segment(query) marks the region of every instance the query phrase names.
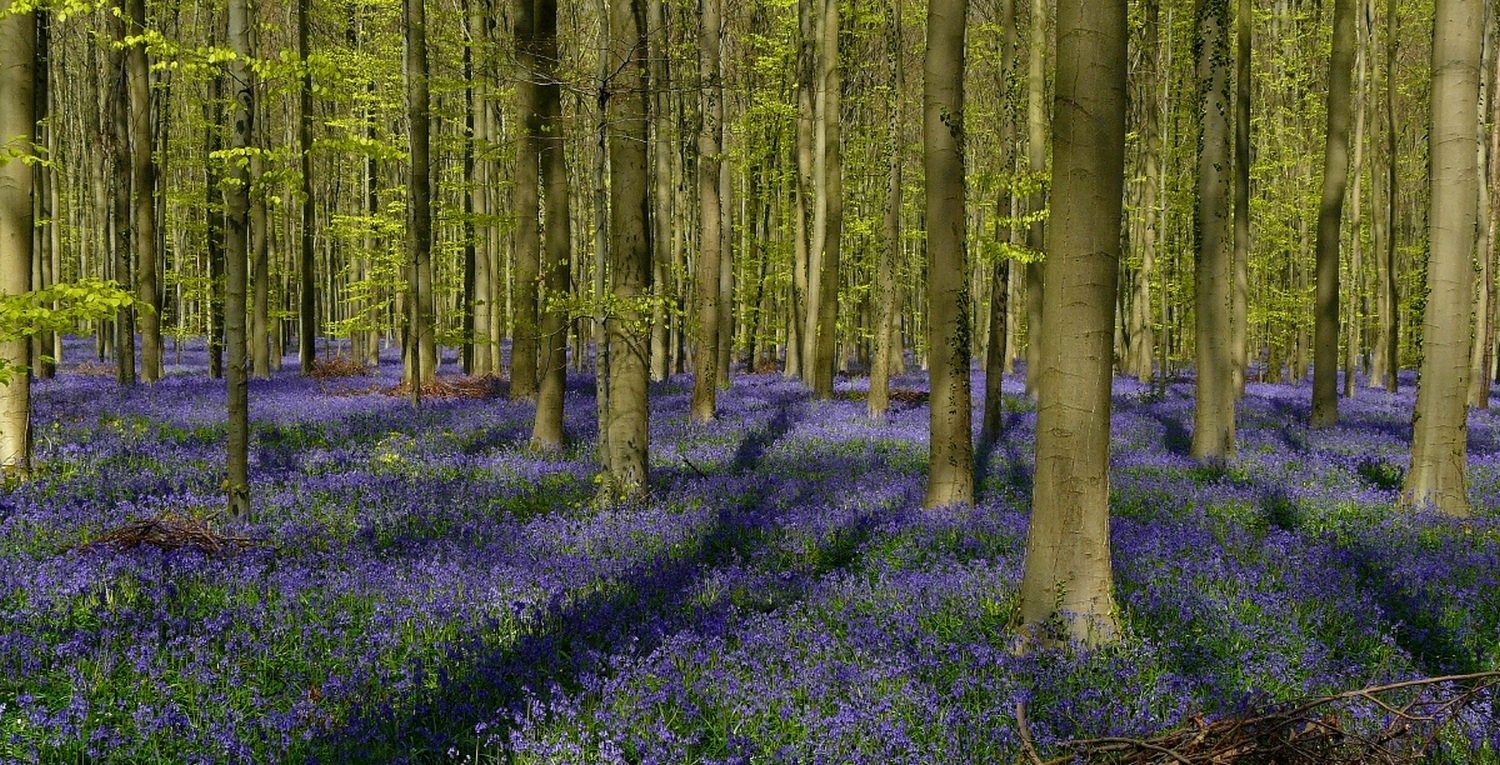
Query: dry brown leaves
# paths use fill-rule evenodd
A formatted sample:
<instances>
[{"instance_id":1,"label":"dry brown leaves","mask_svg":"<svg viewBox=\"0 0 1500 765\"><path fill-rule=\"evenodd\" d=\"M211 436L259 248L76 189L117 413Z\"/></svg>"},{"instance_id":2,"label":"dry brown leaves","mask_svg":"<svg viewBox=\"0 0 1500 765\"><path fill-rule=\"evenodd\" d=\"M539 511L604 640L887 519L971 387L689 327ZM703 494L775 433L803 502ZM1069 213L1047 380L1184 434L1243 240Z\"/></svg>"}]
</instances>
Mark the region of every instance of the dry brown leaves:
<instances>
[{"instance_id":1,"label":"dry brown leaves","mask_svg":"<svg viewBox=\"0 0 1500 765\"><path fill-rule=\"evenodd\" d=\"M319 379L365 376L370 374L368 368L361 362L351 357L337 356L326 359L314 359L309 376Z\"/></svg>"},{"instance_id":2,"label":"dry brown leaves","mask_svg":"<svg viewBox=\"0 0 1500 765\"><path fill-rule=\"evenodd\" d=\"M122 550L129 550L148 545L163 550L179 550L189 548L212 554L232 553L259 545L260 541L247 537L221 534L212 529L213 516L198 519L168 511L150 519L139 520L114 529L93 540L66 548L64 552L74 551L79 553L94 552L106 547Z\"/></svg>"},{"instance_id":3,"label":"dry brown leaves","mask_svg":"<svg viewBox=\"0 0 1500 765\"><path fill-rule=\"evenodd\" d=\"M1112 737L1068 741L1060 747L1070 754L1043 761L1032 741L1023 705L1017 705L1016 714L1025 754L1031 765L1060 765L1077 762L1140 765L1392 765L1421 761L1440 731L1455 720L1459 711L1485 693L1500 690L1500 670L1480 673L1429 678L1390 684L1309 699L1299 703L1266 705L1238 717L1209 721L1194 715L1183 725L1147 739ZM1369 704L1387 721L1382 731L1357 733L1346 728L1340 716L1349 705Z\"/></svg>"},{"instance_id":4,"label":"dry brown leaves","mask_svg":"<svg viewBox=\"0 0 1500 765\"><path fill-rule=\"evenodd\" d=\"M508 380L491 374L479 377L463 376L443 377L426 381L421 386L421 398L464 399L481 399L502 396L508 392ZM407 382L394 387L381 389L386 395L405 397L411 395L411 387Z\"/></svg>"},{"instance_id":5,"label":"dry brown leaves","mask_svg":"<svg viewBox=\"0 0 1500 765\"><path fill-rule=\"evenodd\" d=\"M904 388L891 388L889 394L890 401L911 404L923 404L927 402L929 395L926 391ZM838 400L855 401L864 401L868 399L868 391L857 389L845 390L835 391L834 398Z\"/></svg>"}]
</instances>

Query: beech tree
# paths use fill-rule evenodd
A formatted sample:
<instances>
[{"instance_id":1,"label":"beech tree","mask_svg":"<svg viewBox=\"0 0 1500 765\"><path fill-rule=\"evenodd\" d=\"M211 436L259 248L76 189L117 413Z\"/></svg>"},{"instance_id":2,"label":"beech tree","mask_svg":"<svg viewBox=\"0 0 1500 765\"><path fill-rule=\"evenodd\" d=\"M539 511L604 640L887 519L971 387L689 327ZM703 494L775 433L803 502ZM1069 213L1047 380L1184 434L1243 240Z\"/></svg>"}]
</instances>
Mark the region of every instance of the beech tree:
<instances>
[{"instance_id":1,"label":"beech tree","mask_svg":"<svg viewBox=\"0 0 1500 765\"><path fill-rule=\"evenodd\" d=\"M228 62L227 80L231 95L228 177L224 190L226 217L226 268L225 333L228 355L226 373L228 420L227 447L227 486L229 518L242 523L250 520L248 465L248 409L247 274L250 254L249 201L251 179L248 170L248 150L251 146L254 113L253 86L249 64L252 54L250 39L251 20L247 0L228 0L227 37L235 57Z\"/></svg>"},{"instance_id":2,"label":"beech tree","mask_svg":"<svg viewBox=\"0 0 1500 765\"><path fill-rule=\"evenodd\" d=\"M406 239L408 258L408 297L411 320L406 347L407 361L406 381L410 385L413 404L419 401L422 382L434 378L437 365L435 329L433 320L432 221L430 146L429 126L431 117L425 0L404 0L406 40L405 71L411 164L408 207L409 232Z\"/></svg>"},{"instance_id":3,"label":"beech tree","mask_svg":"<svg viewBox=\"0 0 1500 765\"><path fill-rule=\"evenodd\" d=\"M1429 146L1431 189L1427 282L1429 293L1423 318L1423 350L1415 414L1412 458L1403 489L1403 503L1409 506L1431 505L1445 514L1468 516L1466 456L1470 326L1473 292L1472 257L1475 245L1479 177L1477 165L1478 141L1476 132L1483 25L1483 3L1479 0L1436 0L1432 52L1432 89Z\"/></svg>"},{"instance_id":4,"label":"beech tree","mask_svg":"<svg viewBox=\"0 0 1500 765\"><path fill-rule=\"evenodd\" d=\"M567 310L564 303L570 290L571 268L571 216L561 101L561 88L557 75L559 54L557 37L558 25L556 0L537 0L534 18L537 40L537 57L539 82L535 85L542 129L537 152L545 200L546 223L542 269L541 334L539 347L541 364L531 448L539 450L556 450L562 447L567 357Z\"/></svg>"},{"instance_id":5,"label":"beech tree","mask_svg":"<svg viewBox=\"0 0 1500 765\"><path fill-rule=\"evenodd\" d=\"M720 42L722 35L720 0L700 0L700 89L701 127L699 135L698 180L702 237L700 242L697 275L697 307L699 327L697 347L694 357L695 377L689 416L700 423L715 420L719 369L720 344L727 339L720 336L720 312L729 310L721 303L720 274L720 255L723 244L721 185L720 174L724 113L720 59Z\"/></svg>"},{"instance_id":6,"label":"beech tree","mask_svg":"<svg viewBox=\"0 0 1500 765\"><path fill-rule=\"evenodd\" d=\"M1022 641L1028 645L1074 640L1093 646L1117 640L1120 631L1113 593L1109 533L1109 449L1115 306L1118 286L1123 195L1128 25L1125 0L1058 0L1058 63L1053 121L1053 190L1044 292L1047 305L1041 340L1035 477L1021 594Z\"/></svg>"},{"instance_id":7,"label":"beech tree","mask_svg":"<svg viewBox=\"0 0 1500 765\"><path fill-rule=\"evenodd\" d=\"M610 273L612 312L608 322L609 366L607 421L601 434L604 469L600 488L602 499L643 497L648 484L648 397L650 333L647 309L641 304L652 288L649 182L646 145L649 114L648 30L645 21L645 0L609 0L609 80L601 84L607 95L610 211Z\"/></svg>"},{"instance_id":8,"label":"beech tree","mask_svg":"<svg viewBox=\"0 0 1500 765\"><path fill-rule=\"evenodd\" d=\"M1354 24L1354 0L1335 0L1332 54L1329 67L1328 109L1322 197L1319 209L1317 241L1317 295L1311 423L1312 427L1328 427L1338 421L1338 390L1340 298L1340 248L1343 206L1349 166L1348 142L1351 113L1351 85L1356 32Z\"/></svg>"},{"instance_id":9,"label":"beech tree","mask_svg":"<svg viewBox=\"0 0 1500 765\"><path fill-rule=\"evenodd\" d=\"M138 297L149 308L140 312L141 348L141 379L148 383L157 381L162 373L162 345L159 315L154 309L158 306L157 285L158 256L156 223L157 215L157 169L153 154L156 130L151 100L150 71L144 36L146 32L145 0L126 0L125 4L129 36L141 38L128 47L126 54L127 77L130 120L131 214L132 242L136 256Z\"/></svg>"},{"instance_id":10,"label":"beech tree","mask_svg":"<svg viewBox=\"0 0 1500 765\"><path fill-rule=\"evenodd\" d=\"M13 0L0 0L0 102L6 105L0 112L0 239L0 295L15 296L31 290L33 249L33 172L24 159L32 155L35 130L34 74L35 16L32 12L12 12ZM9 474L28 475L31 467L30 382L27 373L16 370L29 365L29 340L24 337L0 341L0 363L11 370L8 381L0 387L0 469Z\"/></svg>"},{"instance_id":11,"label":"beech tree","mask_svg":"<svg viewBox=\"0 0 1500 765\"><path fill-rule=\"evenodd\" d=\"M1235 454L1235 394L1233 376L1230 277L1228 178L1230 163L1228 113L1228 0L1198 0L1197 19L1198 49L1197 72L1201 99L1197 175L1197 221L1198 237L1194 276L1196 298L1195 343L1197 367L1192 455L1199 460L1219 460Z\"/></svg>"}]
</instances>

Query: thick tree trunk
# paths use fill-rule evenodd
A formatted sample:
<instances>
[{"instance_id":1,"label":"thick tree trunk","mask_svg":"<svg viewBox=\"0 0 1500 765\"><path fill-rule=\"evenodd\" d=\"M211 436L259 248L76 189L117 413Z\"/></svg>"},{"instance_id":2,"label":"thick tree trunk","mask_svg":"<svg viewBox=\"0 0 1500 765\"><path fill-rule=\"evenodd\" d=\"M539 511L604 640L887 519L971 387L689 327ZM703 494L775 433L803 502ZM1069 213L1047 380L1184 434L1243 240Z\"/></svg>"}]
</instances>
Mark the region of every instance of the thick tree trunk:
<instances>
[{"instance_id":1,"label":"thick tree trunk","mask_svg":"<svg viewBox=\"0 0 1500 765\"><path fill-rule=\"evenodd\" d=\"M558 56L557 41L558 23L557 0L538 0L536 18L541 82L537 89L542 121L542 137L539 148L546 212L542 272L544 293L541 297L541 367L534 426L530 443L533 450L555 451L562 447L567 357L567 311L562 302L569 296L572 264L571 243L571 214L565 152L566 140L560 100L561 92L557 70Z\"/></svg>"},{"instance_id":2,"label":"thick tree trunk","mask_svg":"<svg viewBox=\"0 0 1500 765\"><path fill-rule=\"evenodd\" d=\"M972 505L974 499L971 386L970 380L971 326L965 206L964 113L965 34L968 0L929 0L924 97L924 164L926 181L926 215L929 256L927 283L930 386L929 472L923 504L927 508L951 505Z\"/></svg>"},{"instance_id":3,"label":"thick tree trunk","mask_svg":"<svg viewBox=\"0 0 1500 765\"><path fill-rule=\"evenodd\" d=\"M225 186L227 268L225 333L228 353L226 374L228 419L226 484L229 518L242 523L251 521L248 475L248 408L246 306L247 271L249 255L249 201L250 179L247 167L239 161L230 161L229 166L230 183ZM251 19L247 0L228 0L228 40L237 57L228 63L228 82L232 98L230 115L229 149L237 156L250 147L253 128L253 85L248 64L251 55L250 38Z\"/></svg>"},{"instance_id":4,"label":"thick tree trunk","mask_svg":"<svg viewBox=\"0 0 1500 765\"><path fill-rule=\"evenodd\" d=\"M608 455L600 486L602 500L643 498L648 487L648 390L649 332L639 300L650 293L652 245L649 218L647 138L649 113L648 31L645 25L645 0L609 0L611 95L608 102L610 185L611 289L621 308L609 319L609 392L608 421L601 435Z\"/></svg>"},{"instance_id":5,"label":"thick tree trunk","mask_svg":"<svg viewBox=\"0 0 1500 765\"><path fill-rule=\"evenodd\" d=\"M540 206L540 164L541 122L539 58L537 48L535 0L517 0L517 10L514 28L515 50L519 72L516 101L522 132L516 141L515 204L516 223L512 315L511 381L510 396L513 401L535 398L537 392L538 316L537 294L542 244L539 222Z\"/></svg>"},{"instance_id":6,"label":"thick tree trunk","mask_svg":"<svg viewBox=\"0 0 1500 765\"><path fill-rule=\"evenodd\" d=\"M1320 203L1316 250L1316 303L1311 426L1317 428L1332 426L1338 421L1338 389L1340 298L1340 252L1342 215L1349 168L1349 133L1351 113L1351 83L1356 40L1354 0L1335 0L1327 109L1327 125L1322 198Z\"/></svg>"},{"instance_id":7,"label":"thick tree trunk","mask_svg":"<svg viewBox=\"0 0 1500 765\"><path fill-rule=\"evenodd\" d=\"M35 133L34 64L36 37L34 13L13 13L13 0L0 0L0 104L0 137L9 151L30 156ZM14 157L0 165L0 295L19 295L31 290L33 247L33 172L27 164ZM24 338L0 340L0 361L10 378L0 389L0 470L9 475L27 476L31 470L30 381L24 367L29 364L29 341Z\"/></svg>"},{"instance_id":8,"label":"thick tree trunk","mask_svg":"<svg viewBox=\"0 0 1500 765\"><path fill-rule=\"evenodd\" d=\"M407 381L411 386L411 395L414 405L419 402L422 383L434 377L437 365L434 319L433 273L431 255L433 237L430 152L430 109L428 52L426 39L425 0L405 0L405 20L406 44L404 73L407 87L407 115L410 127L409 144L411 167L409 183L407 254L411 323Z\"/></svg>"},{"instance_id":9,"label":"thick tree trunk","mask_svg":"<svg viewBox=\"0 0 1500 765\"><path fill-rule=\"evenodd\" d=\"M156 382L162 374L162 350L159 314L153 309L158 308L157 281L156 181L157 169L153 156L154 123L151 99L150 68L143 40L127 47L126 59L130 113L133 243L137 259L137 298L148 308L140 312L141 348L141 378L148 383ZM145 0L124 0L129 36L145 35Z\"/></svg>"},{"instance_id":10,"label":"thick tree trunk","mask_svg":"<svg viewBox=\"0 0 1500 765\"><path fill-rule=\"evenodd\" d=\"M1039 388L1035 479L1020 606L1025 641L1032 645L1072 640L1095 646L1118 639L1119 625L1113 593L1109 533L1109 455L1114 313L1118 274L1123 190L1128 26L1125 0L1060 0L1058 7L1058 65L1054 125L1054 177L1046 286L1047 309L1042 338L1043 367ZM1062 635L1048 632L1060 619Z\"/></svg>"},{"instance_id":11,"label":"thick tree trunk","mask_svg":"<svg viewBox=\"0 0 1500 765\"><path fill-rule=\"evenodd\" d=\"M1197 174L1199 239L1194 281L1196 293L1195 345L1197 362L1196 393L1192 456L1200 460L1220 460L1235 452L1235 404L1231 332L1230 259L1227 238L1229 222L1227 177L1229 165L1228 32L1227 3L1200 0L1198 12L1199 55L1197 69L1202 102Z\"/></svg>"},{"instance_id":12,"label":"thick tree trunk","mask_svg":"<svg viewBox=\"0 0 1500 765\"><path fill-rule=\"evenodd\" d=\"M313 109L311 69L307 64L310 54L309 35L310 31L309 8L311 0L297 0L297 35L299 60L303 63L299 93L298 149L300 166L301 216L302 226L299 252L298 353L302 375L312 375L316 354L316 338L319 331L316 307L316 265L314 249L315 206L312 191L312 137Z\"/></svg>"},{"instance_id":13,"label":"thick tree trunk","mask_svg":"<svg viewBox=\"0 0 1500 765\"><path fill-rule=\"evenodd\" d=\"M725 233L722 227L722 208L720 172L724 113L720 58L722 24L720 0L701 0L700 46L701 128L699 136L698 189L700 202L701 234L697 275L697 311L699 330L694 358L695 376L689 415L694 422L708 422L715 419L719 368L719 347L725 340L720 333L720 312L729 310L720 300L721 251Z\"/></svg>"},{"instance_id":14,"label":"thick tree trunk","mask_svg":"<svg viewBox=\"0 0 1500 765\"><path fill-rule=\"evenodd\" d=\"M891 95L886 101L888 121L888 183L882 230L882 239L876 276L877 316L875 324L875 349L871 365L867 412L870 419L884 419L889 406L889 381L891 374L891 349L893 333L899 332L899 318L896 314L896 269L902 244L901 219L903 172L902 140L904 76L902 16L904 0L892 0L887 12L887 50Z\"/></svg>"},{"instance_id":15,"label":"thick tree trunk","mask_svg":"<svg viewBox=\"0 0 1500 765\"><path fill-rule=\"evenodd\" d=\"M1430 182L1428 293L1423 326L1423 349L1414 425L1412 460L1403 491L1403 505L1415 507L1430 505L1450 516L1468 516L1469 504L1466 493L1467 392L1473 281L1472 256L1475 243L1478 185L1476 130L1483 23L1482 0L1437 0L1435 9L1431 127L1429 132Z\"/></svg>"}]
</instances>

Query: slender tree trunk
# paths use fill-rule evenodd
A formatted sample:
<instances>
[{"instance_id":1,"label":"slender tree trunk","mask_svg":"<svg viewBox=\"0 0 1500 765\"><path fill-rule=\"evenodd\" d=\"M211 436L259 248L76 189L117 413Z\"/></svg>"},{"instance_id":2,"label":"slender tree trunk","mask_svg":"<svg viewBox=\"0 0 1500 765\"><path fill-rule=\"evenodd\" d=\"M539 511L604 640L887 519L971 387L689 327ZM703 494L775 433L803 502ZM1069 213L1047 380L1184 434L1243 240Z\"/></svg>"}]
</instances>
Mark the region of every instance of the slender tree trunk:
<instances>
[{"instance_id":1,"label":"slender tree trunk","mask_svg":"<svg viewBox=\"0 0 1500 765\"><path fill-rule=\"evenodd\" d=\"M315 207L312 192L312 145L313 111L311 67L307 65L311 51L309 42L310 24L309 16L311 0L297 0L297 38L299 59L303 64L299 94L299 113L298 146L300 168L301 216L302 224L299 255L299 291L298 314L299 361L302 375L312 374L316 355L316 338L319 331L316 307L316 262L314 248Z\"/></svg>"},{"instance_id":2,"label":"slender tree trunk","mask_svg":"<svg viewBox=\"0 0 1500 765\"><path fill-rule=\"evenodd\" d=\"M1043 0L1031 0L1029 37L1027 89L1028 93L1028 170L1034 176L1041 176L1046 170L1047 117L1045 103L1045 59L1047 43L1046 17L1048 4ZM1027 321L1026 380L1026 395L1035 396L1042 362L1040 340L1044 319L1044 284L1045 262L1034 257L1026 263L1025 273ZM1038 217L1031 221L1027 229L1026 246L1034 255L1045 248L1044 222ZM1027 205L1028 213L1035 217L1047 205L1047 196L1041 190L1032 194Z\"/></svg>"},{"instance_id":3,"label":"slender tree trunk","mask_svg":"<svg viewBox=\"0 0 1500 765\"><path fill-rule=\"evenodd\" d=\"M1422 357L1415 414L1412 460L1403 491L1403 505L1415 507L1431 505L1447 515L1468 516L1466 465L1467 417L1466 403L1473 282L1472 258L1477 220L1478 177L1476 132L1483 22L1482 0L1436 0L1432 68L1431 128L1429 132L1430 184L1429 238L1431 250L1427 272L1429 294L1424 313Z\"/></svg>"},{"instance_id":4,"label":"slender tree trunk","mask_svg":"<svg viewBox=\"0 0 1500 765\"><path fill-rule=\"evenodd\" d=\"M0 139L9 151L24 157L32 154L36 123L35 82L34 77L36 33L35 13L13 13L13 0L0 0L0 104ZM33 249L33 169L14 156L0 166L0 295L19 295L31 290ZM24 367L30 363L27 338L0 340L0 362L10 378L0 388L0 471L25 478L31 471L30 381Z\"/></svg>"},{"instance_id":5,"label":"slender tree trunk","mask_svg":"<svg viewBox=\"0 0 1500 765\"><path fill-rule=\"evenodd\" d=\"M870 419L883 420L889 406L889 388L892 336L899 331L899 318L896 314L896 269L902 244L901 217L903 173L902 128L904 121L904 75L902 19L904 0L891 0L888 15L888 31L887 50L891 94L886 103L888 118L888 187L882 227L882 243L876 277L876 288L878 292L874 355L872 360L867 412Z\"/></svg>"},{"instance_id":6,"label":"slender tree trunk","mask_svg":"<svg viewBox=\"0 0 1500 765\"><path fill-rule=\"evenodd\" d=\"M652 150L654 192L653 207L653 279L663 296L653 303L651 369L652 380L664 380L671 374L672 336L671 329L677 318L669 316L671 295L667 294L672 281L671 221L674 196L671 192L673 143L670 111L668 107L668 76L670 56L664 0L648 0L648 26L652 33L653 49L650 55L653 81L657 86L653 91Z\"/></svg>"},{"instance_id":7,"label":"slender tree trunk","mask_svg":"<svg viewBox=\"0 0 1500 765\"><path fill-rule=\"evenodd\" d=\"M409 294L411 317L408 382L411 386L413 405L419 404L422 382L433 379L437 365L434 319L433 273L431 255L433 237L430 150L430 107L425 0L404 0L406 41L404 73L407 87L407 114L410 127L409 148L411 159L407 243Z\"/></svg>"},{"instance_id":8,"label":"slender tree trunk","mask_svg":"<svg viewBox=\"0 0 1500 765\"><path fill-rule=\"evenodd\" d=\"M511 378L510 396L512 400L534 399L537 391L537 285L539 277L541 252L539 173L541 133L540 80L536 25L535 0L517 0L517 13L514 27L515 53L520 71L517 86L518 121L524 127L516 143L515 204L516 212L514 294L512 321Z\"/></svg>"},{"instance_id":9,"label":"slender tree trunk","mask_svg":"<svg viewBox=\"0 0 1500 765\"><path fill-rule=\"evenodd\" d=\"M643 498L648 486L648 388L649 332L638 300L650 294L652 242L649 221L649 177L646 150L649 114L648 32L645 21L645 0L610 0L609 13L610 28L611 96L608 101L610 177L611 288L621 307L609 321L610 367L608 423L601 435L609 455L601 484L601 498Z\"/></svg>"},{"instance_id":10,"label":"slender tree trunk","mask_svg":"<svg viewBox=\"0 0 1500 765\"><path fill-rule=\"evenodd\" d=\"M974 474L970 377L971 337L965 202L964 72L967 0L929 0L924 97L924 156L929 263L927 281L930 386L929 473L923 505L928 508L950 505L972 505L974 497Z\"/></svg>"},{"instance_id":11,"label":"slender tree trunk","mask_svg":"<svg viewBox=\"0 0 1500 765\"><path fill-rule=\"evenodd\" d=\"M723 240L720 159L722 147L724 111L720 59L722 25L720 0L701 0L700 47L701 127L699 136L698 181L701 215L701 228L697 280L697 309L699 332L696 351L694 355L695 378L690 410L690 418L698 423L715 420L719 365L719 346L726 339L720 336L719 314L729 308L720 301L720 257Z\"/></svg>"},{"instance_id":12,"label":"slender tree trunk","mask_svg":"<svg viewBox=\"0 0 1500 765\"><path fill-rule=\"evenodd\" d=\"M123 18L117 17L108 21L116 45L108 57L112 83L108 105L111 131L108 140L112 169L112 236L114 278L123 287L127 288L134 283L130 218L130 172L128 87L123 46L126 34ZM135 311L126 306L117 312L115 321L116 377L120 385L133 385L137 382L135 356Z\"/></svg>"},{"instance_id":13,"label":"slender tree trunk","mask_svg":"<svg viewBox=\"0 0 1500 765\"><path fill-rule=\"evenodd\" d=\"M32 273L34 288L43 289L54 286L58 272L53 261L57 258L59 225L56 217L61 213L55 199L58 176L53 167L39 164L33 166L33 205L35 221ZM34 12L35 37L33 66L34 88L32 98L36 125L34 140L48 152L47 156L54 157L59 129L51 115L49 98L50 86L51 34L50 12L43 7ZM54 379L61 345L59 334L44 330L33 337L34 375L41 379Z\"/></svg>"},{"instance_id":14,"label":"slender tree trunk","mask_svg":"<svg viewBox=\"0 0 1500 765\"><path fill-rule=\"evenodd\" d=\"M1348 142L1351 112L1352 69L1356 43L1354 0L1335 0L1327 109L1327 126L1322 198L1320 205L1316 250L1316 300L1312 406L1311 425L1316 428L1332 426L1338 422L1338 394L1340 291L1340 252L1342 215L1349 168Z\"/></svg>"},{"instance_id":15,"label":"slender tree trunk","mask_svg":"<svg viewBox=\"0 0 1500 765\"><path fill-rule=\"evenodd\" d=\"M1361 309L1366 296L1363 256L1362 221L1364 146L1366 130L1366 99L1368 19L1366 14L1367 0L1360 0L1357 10L1356 92L1354 97L1355 121L1353 147L1350 218L1352 234L1351 239L1350 273L1352 292L1348 308L1347 333L1343 395L1349 399L1355 395L1356 375L1361 353L1363 317L1364 313Z\"/></svg>"},{"instance_id":16,"label":"slender tree trunk","mask_svg":"<svg viewBox=\"0 0 1500 765\"><path fill-rule=\"evenodd\" d=\"M1009 351L1007 344L1009 333L1008 315L1010 311L1008 296L1011 262L1008 256L995 261L992 268L987 351L985 357L985 392L980 441L990 445L999 439L1003 426L1003 396L1002 383ZM994 236L997 242L1012 242L1013 225L1001 221L1012 217L1013 198L1008 182L1014 169L1015 126L1007 107L999 127L1000 165L1005 171L996 198ZM1009 104L1012 97L1010 85L1017 39L1015 28L1015 0L1002 0L1000 7L1000 22L1002 30L998 90L1002 103Z\"/></svg>"},{"instance_id":17,"label":"slender tree trunk","mask_svg":"<svg viewBox=\"0 0 1500 765\"><path fill-rule=\"evenodd\" d=\"M567 357L567 309L563 304L570 292L571 266L571 215L565 151L566 140L561 105L561 89L558 77L558 13L556 0L537 0L536 15L540 83L536 89L541 109L542 137L539 148L546 212L544 239L545 258L542 265L541 330L540 354L543 364L540 374L536 412L531 444L533 450L555 451L562 448Z\"/></svg>"},{"instance_id":18,"label":"slender tree trunk","mask_svg":"<svg viewBox=\"0 0 1500 765\"><path fill-rule=\"evenodd\" d=\"M809 383L813 331L809 330L813 324L810 290L813 285L815 262L811 246L811 220L815 213L816 204L812 199L814 183L814 131L815 75L813 4L809 2L798 3L799 24L798 73L798 117L796 125L796 169L795 184L796 212L793 275L791 286L786 376L800 378Z\"/></svg>"},{"instance_id":19,"label":"slender tree trunk","mask_svg":"<svg viewBox=\"0 0 1500 765\"><path fill-rule=\"evenodd\" d=\"M1250 252L1250 235L1249 204L1250 190L1252 13L1251 0L1239 0L1236 15L1237 33L1235 119L1235 185L1233 234L1234 242L1234 259L1232 279L1230 352L1232 361L1232 384L1236 399L1244 396L1247 381L1248 349L1248 264Z\"/></svg>"},{"instance_id":20,"label":"slender tree trunk","mask_svg":"<svg viewBox=\"0 0 1500 765\"><path fill-rule=\"evenodd\" d=\"M1057 90L1054 105L1054 177L1046 285L1047 310L1042 339L1043 368L1039 388L1035 479L1020 606L1024 637L1032 645L1072 640L1095 646L1118 639L1119 627L1113 592L1109 538L1109 458L1114 309L1118 278L1123 193L1128 25L1125 0L1059 0ZM1048 633L1060 619L1062 634Z\"/></svg>"},{"instance_id":21,"label":"slender tree trunk","mask_svg":"<svg viewBox=\"0 0 1500 765\"><path fill-rule=\"evenodd\" d=\"M1219 460L1235 454L1235 405L1231 333L1230 258L1227 238L1229 221L1227 175L1229 166L1228 87L1228 32L1227 3L1199 0L1198 16L1199 52L1197 70L1202 107L1197 172L1199 241L1194 280L1197 304L1194 342L1197 359L1196 396L1192 454L1196 460Z\"/></svg>"},{"instance_id":22,"label":"slender tree trunk","mask_svg":"<svg viewBox=\"0 0 1500 765\"><path fill-rule=\"evenodd\" d=\"M251 521L248 474L248 408L246 306L247 270L250 252L249 211L250 176L246 164L232 160L229 164L229 183L225 187L227 269L225 330L229 362L226 371L228 420L227 495L229 518L242 523ZM229 150L237 156L250 147L253 133L253 85L248 64L251 55L250 36L251 19L247 0L228 0L228 40L237 57L228 63L228 80L232 98L230 115Z\"/></svg>"},{"instance_id":23,"label":"slender tree trunk","mask_svg":"<svg viewBox=\"0 0 1500 765\"><path fill-rule=\"evenodd\" d=\"M1383 286L1388 313L1383 319L1386 358L1387 362L1386 387L1389 393L1396 393L1399 387L1400 353L1400 303L1398 285L1397 246L1398 227L1397 209L1399 194L1397 183L1397 130L1395 118L1396 80L1395 74L1396 48L1396 0L1387 0L1385 116L1386 132L1386 208L1384 212L1386 236L1385 251L1379 256L1384 258L1385 282Z\"/></svg>"},{"instance_id":24,"label":"slender tree trunk","mask_svg":"<svg viewBox=\"0 0 1500 765\"><path fill-rule=\"evenodd\" d=\"M162 372L160 318L154 309L158 306L157 288L156 175L156 166L153 156L154 139L149 66L144 41L128 46L126 56L130 110L133 242L137 260L138 300L148 308L140 312L141 348L141 378L148 383L157 382ZM125 12L128 18L128 35L135 36L145 35L145 0L125 0Z\"/></svg>"},{"instance_id":25,"label":"slender tree trunk","mask_svg":"<svg viewBox=\"0 0 1500 765\"><path fill-rule=\"evenodd\" d=\"M1160 223L1158 191L1162 177L1162 145L1161 130L1163 103L1158 97L1159 37L1159 0L1145 0L1141 74L1142 82L1140 92L1146 95L1142 106L1143 124L1142 163L1144 167L1144 179L1140 197L1143 220L1138 244L1141 255L1141 265L1136 277L1133 305L1138 315L1138 330L1131 338L1132 373L1143 384L1150 384L1155 350L1155 332L1152 307L1151 282L1157 269L1156 260Z\"/></svg>"},{"instance_id":26,"label":"slender tree trunk","mask_svg":"<svg viewBox=\"0 0 1500 765\"><path fill-rule=\"evenodd\" d=\"M1491 60L1495 55L1492 32L1495 26L1494 15L1492 11L1486 14L1488 21L1484 37L1484 53L1476 134L1478 143L1477 167L1482 181L1478 185L1478 217L1476 254L1479 261L1479 281L1476 292L1475 321L1475 340L1471 346L1471 369L1467 403L1473 408L1488 409L1493 375L1492 364L1495 330L1494 291L1495 291L1493 250L1488 222L1491 216L1490 209L1493 201L1489 192L1489 167L1493 162L1489 155L1489 143L1486 131L1486 116L1491 108L1489 75Z\"/></svg>"},{"instance_id":27,"label":"slender tree trunk","mask_svg":"<svg viewBox=\"0 0 1500 765\"><path fill-rule=\"evenodd\" d=\"M816 345L811 374L814 399L832 399L837 350L836 332L841 265L841 248L843 209L842 161L840 139L842 78L839 60L839 39L840 21L838 0L821 0L820 52L819 63L819 92L822 102L823 158L822 173L818 180L823 193L823 219L821 252L816 264L818 271Z\"/></svg>"}]
</instances>

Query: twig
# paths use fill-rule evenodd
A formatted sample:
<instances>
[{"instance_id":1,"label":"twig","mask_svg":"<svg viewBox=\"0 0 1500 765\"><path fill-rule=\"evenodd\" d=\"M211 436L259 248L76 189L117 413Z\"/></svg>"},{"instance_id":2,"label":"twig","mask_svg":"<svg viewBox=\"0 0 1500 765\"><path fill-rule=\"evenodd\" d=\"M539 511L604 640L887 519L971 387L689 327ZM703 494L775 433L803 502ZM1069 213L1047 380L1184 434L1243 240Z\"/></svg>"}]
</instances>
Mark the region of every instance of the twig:
<instances>
[{"instance_id":1,"label":"twig","mask_svg":"<svg viewBox=\"0 0 1500 765\"><path fill-rule=\"evenodd\" d=\"M1024 702L1017 701L1015 713L1019 731L1024 751L1034 765L1049 765L1041 760L1033 743L1025 715ZM1071 755L1068 759L1072 759Z\"/></svg>"}]
</instances>

